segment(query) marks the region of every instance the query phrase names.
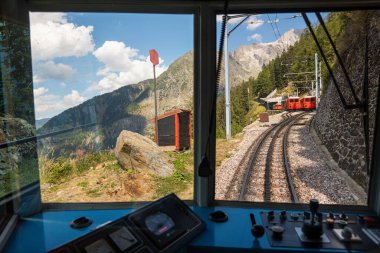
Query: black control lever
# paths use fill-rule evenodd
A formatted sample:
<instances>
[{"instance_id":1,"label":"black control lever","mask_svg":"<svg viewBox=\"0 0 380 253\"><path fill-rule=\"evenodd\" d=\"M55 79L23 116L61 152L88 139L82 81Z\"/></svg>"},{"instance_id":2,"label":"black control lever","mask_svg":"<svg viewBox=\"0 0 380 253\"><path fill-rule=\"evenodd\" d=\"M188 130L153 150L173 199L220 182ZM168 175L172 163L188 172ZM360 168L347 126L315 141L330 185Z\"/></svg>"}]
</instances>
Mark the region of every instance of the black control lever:
<instances>
[{"instance_id":1,"label":"black control lever","mask_svg":"<svg viewBox=\"0 0 380 253\"><path fill-rule=\"evenodd\" d=\"M303 223L302 231L307 238L312 239L318 239L322 236L323 232L322 219L322 214L318 213L319 203L317 199L311 199L309 204L311 215L311 220L304 220L304 225ZM316 221L316 217L317 215L318 219Z\"/></svg>"},{"instance_id":2,"label":"black control lever","mask_svg":"<svg viewBox=\"0 0 380 253\"><path fill-rule=\"evenodd\" d=\"M261 225L256 224L256 221L253 213L250 213L250 218L252 226L251 231L252 235L256 238L262 237L264 235L265 231L264 227Z\"/></svg>"},{"instance_id":3,"label":"black control lever","mask_svg":"<svg viewBox=\"0 0 380 253\"><path fill-rule=\"evenodd\" d=\"M312 215L312 219L311 220L312 224L314 224L316 212L317 214L319 206L319 201L315 199L311 199L310 202L310 211Z\"/></svg>"}]
</instances>

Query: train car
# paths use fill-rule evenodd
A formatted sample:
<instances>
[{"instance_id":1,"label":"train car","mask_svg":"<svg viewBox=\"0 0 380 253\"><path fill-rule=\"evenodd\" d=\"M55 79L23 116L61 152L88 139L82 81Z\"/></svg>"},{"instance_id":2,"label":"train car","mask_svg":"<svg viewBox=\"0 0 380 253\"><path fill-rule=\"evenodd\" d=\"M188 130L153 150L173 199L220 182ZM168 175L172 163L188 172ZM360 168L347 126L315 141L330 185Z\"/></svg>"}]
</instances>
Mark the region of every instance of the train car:
<instances>
[{"instance_id":1,"label":"train car","mask_svg":"<svg viewBox=\"0 0 380 253\"><path fill-rule=\"evenodd\" d=\"M282 110L283 108L281 104L275 104L273 107L274 110Z\"/></svg>"},{"instance_id":2,"label":"train car","mask_svg":"<svg viewBox=\"0 0 380 253\"><path fill-rule=\"evenodd\" d=\"M297 110L301 109L301 107L300 98L298 97L289 97L286 101L286 110Z\"/></svg>"},{"instance_id":3,"label":"train car","mask_svg":"<svg viewBox=\"0 0 380 253\"><path fill-rule=\"evenodd\" d=\"M312 110L316 109L316 97L314 96L307 96L303 98L302 98L300 102L301 106L301 109L306 110Z\"/></svg>"}]
</instances>

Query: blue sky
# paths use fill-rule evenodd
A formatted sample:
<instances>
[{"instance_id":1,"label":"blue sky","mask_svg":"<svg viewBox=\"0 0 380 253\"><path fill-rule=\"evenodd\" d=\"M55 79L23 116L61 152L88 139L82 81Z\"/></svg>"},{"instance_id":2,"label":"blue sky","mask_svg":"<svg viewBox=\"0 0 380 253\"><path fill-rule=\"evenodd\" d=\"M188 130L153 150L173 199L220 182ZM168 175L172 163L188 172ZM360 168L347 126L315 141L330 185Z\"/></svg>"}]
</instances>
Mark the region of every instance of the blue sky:
<instances>
[{"instance_id":1,"label":"blue sky","mask_svg":"<svg viewBox=\"0 0 380 253\"><path fill-rule=\"evenodd\" d=\"M230 34L228 44L229 42L229 51L233 51L240 46L244 44L273 42L280 36L292 29L305 29L306 25L299 13L273 13L271 14L264 14L251 16L242 24ZM232 30L243 18L236 18L230 20L228 23L228 31ZM316 23L318 18L313 14L307 14L312 23ZM218 44L220 34L221 22L222 16L218 16ZM322 13L323 18L327 16L327 13ZM271 23L274 25L272 29ZM279 32L277 34L277 27Z\"/></svg>"},{"instance_id":2,"label":"blue sky","mask_svg":"<svg viewBox=\"0 0 380 253\"><path fill-rule=\"evenodd\" d=\"M34 87L36 114L37 119L52 117L69 108L77 105L97 95L112 91L125 85L133 84L146 79L153 77L152 68L148 57L150 49L156 49L160 57L160 64L155 67L158 75L165 71L173 61L193 48L193 15L143 14L93 13L30 13ZM269 42L277 40L266 15L250 16L250 23L242 24L230 37L229 43L231 52L241 45L262 42ZM270 19L277 24L280 35L291 29L304 29L305 25L302 18L286 19L295 15L294 14L269 14ZM238 20L233 20L229 26L231 29ZM218 22L217 31L219 35L221 22Z\"/></svg>"},{"instance_id":3,"label":"blue sky","mask_svg":"<svg viewBox=\"0 0 380 253\"><path fill-rule=\"evenodd\" d=\"M36 118L39 119L54 116L66 109L79 104L97 95L112 91L125 85L132 84L153 77L152 66L149 61L148 57L150 49L156 49L160 57L160 65L156 66L157 75L161 74L176 59L187 52L193 49L193 15L186 15L94 13L31 13L31 30L33 69L35 102L36 106Z\"/></svg>"}]
</instances>

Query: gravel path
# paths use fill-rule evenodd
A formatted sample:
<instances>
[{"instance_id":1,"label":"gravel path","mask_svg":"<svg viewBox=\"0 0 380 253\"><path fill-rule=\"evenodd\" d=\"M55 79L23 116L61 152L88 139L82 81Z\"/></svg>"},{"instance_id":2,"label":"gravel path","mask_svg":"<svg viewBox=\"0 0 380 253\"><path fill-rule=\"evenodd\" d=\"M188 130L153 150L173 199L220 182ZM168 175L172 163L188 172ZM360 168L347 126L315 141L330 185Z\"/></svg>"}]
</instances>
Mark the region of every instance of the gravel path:
<instances>
[{"instance_id":1,"label":"gravel path","mask_svg":"<svg viewBox=\"0 0 380 253\"><path fill-rule=\"evenodd\" d=\"M365 204L366 200L362 195L358 198L356 193L348 182L352 180L345 176L341 169L329 166L326 155L316 144L309 131L309 123L312 113L302 119L291 128L288 141L288 155L295 188L300 202L308 203L311 198L316 198L323 204L341 204L350 205ZM219 200L236 200L237 198L229 196L230 184L238 179L234 175L237 171L239 164L244 158L248 149L257 138L272 124L276 124L281 121L285 112L279 114L270 116L270 122L264 124L257 121L248 126L244 130L244 137L236 149L232 151L231 157L225 159L217 169L216 174L216 194L215 198ZM250 201L262 201L262 199L255 199ZM280 202L278 198L275 202ZM255 183L260 184L260 182Z\"/></svg>"}]
</instances>

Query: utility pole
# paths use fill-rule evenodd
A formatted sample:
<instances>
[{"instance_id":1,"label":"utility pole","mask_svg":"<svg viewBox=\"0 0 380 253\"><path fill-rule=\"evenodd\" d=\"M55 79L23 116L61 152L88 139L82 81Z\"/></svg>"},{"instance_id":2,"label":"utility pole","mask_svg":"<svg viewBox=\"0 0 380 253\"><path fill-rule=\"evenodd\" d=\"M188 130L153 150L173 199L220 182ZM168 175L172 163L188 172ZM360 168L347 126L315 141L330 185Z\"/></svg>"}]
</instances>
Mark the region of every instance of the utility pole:
<instances>
[{"instance_id":1,"label":"utility pole","mask_svg":"<svg viewBox=\"0 0 380 253\"><path fill-rule=\"evenodd\" d=\"M241 15L237 15L233 16L227 16L225 26L226 24L225 30L226 28L224 40L225 41L224 45L225 65L225 93L226 125L226 137L227 141L230 140L231 136L231 122L230 101L230 93L229 74L229 64L228 43L228 39L229 35L239 27L242 23L248 19L250 15L242 15L246 17L241 21L233 28L229 31L228 30L228 21L231 19L236 18L240 18L243 16Z\"/></svg>"},{"instance_id":2,"label":"utility pole","mask_svg":"<svg viewBox=\"0 0 380 253\"><path fill-rule=\"evenodd\" d=\"M318 72L318 55L319 54L315 53L315 80L316 84L315 82L316 92L316 108L318 108L319 91L319 87L318 80L319 77Z\"/></svg>"},{"instance_id":3,"label":"utility pole","mask_svg":"<svg viewBox=\"0 0 380 253\"><path fill-rule=\"evenodd\" d=\"M156 50L153 49L149 51L150 55L150 61L152 62L153 66L154 84L154 90L155 116L155 140L157 145L159 145L158 130L158 125L157 108L157 104L156 85L156 79L155 66L159 64L159 58L158 54Z\"/></svg>"},{"instance_id":4,"label":"utility pole","mask_svg":"<svg viewBox=\"0 0 380 253\"><path fill-rule=\"evenodd\" d=\"M225 24L226 26L225 39L224 37L225 43L224 51L225 59L225 97L226 125L226 139L230 141L231 135L231 125L230 100L230 96L229 77L229 63L228 44L228 34L229 36L228 29L228 17L227 15L227 20Z\"/></svg>"},{"instance_id":5,"label":"utility pole","mask_svg":"<svg viewBox=\"0 0 380 253\"><path fill-rule=\"evenodd\" d=\"M321 67L322 63L320 60L319 65L319 81L320 93L321 93L323 89L322 82L322 74Z\"/></svg>"}]
</instances>

